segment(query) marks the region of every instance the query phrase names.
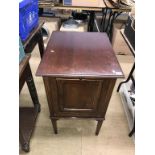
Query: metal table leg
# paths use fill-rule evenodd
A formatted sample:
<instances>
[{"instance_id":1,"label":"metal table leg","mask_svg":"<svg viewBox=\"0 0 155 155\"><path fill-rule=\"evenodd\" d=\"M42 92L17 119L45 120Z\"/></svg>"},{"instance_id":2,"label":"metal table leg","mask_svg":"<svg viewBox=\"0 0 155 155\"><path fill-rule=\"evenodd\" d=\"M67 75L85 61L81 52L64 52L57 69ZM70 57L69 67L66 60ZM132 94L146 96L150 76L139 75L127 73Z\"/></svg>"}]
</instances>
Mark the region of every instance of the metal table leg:
<instances>
[{"instance_id":1,"label":"metal table leg","mask_svg":"<svg viewBox=\"0 0 155 155\"><path fill-rule=\"evenodd\" d=\"M135 119L134 122L133 127L129 134L129 138L130 137L135 133Z\"/></svg>"},{"instance_id":2,"label":"metal table leg","mask_svg":"<svg viewBox=\"0 0 155 155\"><path fill-rule=\"evenodd\" d=\"M45 50L44 46L43 37L41 29L40 29L38 33L38 42L40 54L41 58L43 57L44 51Z\"/></svg>"},{"instance_id":3,"label":"metal table leg","mask_svg":"<svg viewBox=\"0 0 155 155\"><path fill-rule=\"evenodd\" d=\"M113 24L114 22L117 18L122 12L113 12L112 11L110 20L107 26L108 27L107 32L108 35L110 39L111 42L112 39L112 35L113 31L112 33L113 28Z\"/></svg>"},{"instance_id":4,"label":"metal table leg","mask_svg":"<svg viewBox=\"0 0 155 155\"><path fill-rule=\"evenodd\" d=\"M103 24L103 33L105 29L104 30L106 18L107 14L107 10L109 9L106 8L104 9L103 10L103 14L100 25L102 26Z\"/></svg>"},{"instance_id":5,"label":"metal table leg","mask_svg":"<svg viewBox=\"0 0 155 155\"><path fill-rule=\"evenodd\" d=\"M123 83L127 83L130 79L135 69L135 62L129 74L128 78L124 81L120 83L117 89L117 92L119 92L120 88Z\"/></svg>"},{"instance_id":6,"label":"metal table leg","mask_svg":"<svg viewBox=\"0 0 155 155\"><path fill-rule=\"evenodd\" d=\"M88 30L89 32L93 32L94 22L95 16L95 12L94 11L90 11L90 16L88 26Z\"/></svg>"}]
</instances>

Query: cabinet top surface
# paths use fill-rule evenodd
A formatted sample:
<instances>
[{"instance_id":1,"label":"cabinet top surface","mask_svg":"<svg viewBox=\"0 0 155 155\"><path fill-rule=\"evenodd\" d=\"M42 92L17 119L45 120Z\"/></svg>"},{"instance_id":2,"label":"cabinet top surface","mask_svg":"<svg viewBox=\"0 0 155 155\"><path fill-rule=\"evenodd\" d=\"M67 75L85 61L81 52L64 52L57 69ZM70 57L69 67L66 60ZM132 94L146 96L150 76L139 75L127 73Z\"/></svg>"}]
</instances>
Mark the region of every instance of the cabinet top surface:
<instances>
[{"instance_id":1,"label":"cabinet top surface","mask_svg":"<svg viewBox=\"0 0 155 155\"><path fill-rule=\"evenodd\" d=\"M106 33L90 32L53 32L49 41L43 57L37 71L36 75L39 76L65 77L93 77L97 78L108 77L114 77L116 78L123 77L123 73L115 55L108 37Z\"/></svg>"}]
</instances>

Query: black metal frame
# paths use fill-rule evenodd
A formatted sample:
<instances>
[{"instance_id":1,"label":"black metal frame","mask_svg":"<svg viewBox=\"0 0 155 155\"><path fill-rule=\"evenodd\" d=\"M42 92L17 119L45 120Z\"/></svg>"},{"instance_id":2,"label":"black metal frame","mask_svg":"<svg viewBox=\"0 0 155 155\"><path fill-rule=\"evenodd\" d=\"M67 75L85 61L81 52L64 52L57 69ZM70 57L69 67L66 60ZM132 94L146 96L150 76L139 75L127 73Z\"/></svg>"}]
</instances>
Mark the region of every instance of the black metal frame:
<instances>
[{"instance_id":1,"label":"black metal frame","mask_svg":"<svg viewBox=\"0 0 155 155\"><path fill-rule=\"evenodd\" d=\"M103 30L99 30L99 32L106 32L108 35L110 39L110 42L112 38L112 34L113 24L116 19L122 12L114 11L110 8L105 8L103 9L102 10L102 15L103 13L102 17L100 25L101 25L102 29ZM88 30L89 32L93 32L93 29L95 21L95 11L91 11L85 10L89 15ZM43 16L43 10L42 8L38 8L40 9L40 13L39 16ZM108 15L108 20L106 23L106 19Z\"/></svg>"},{"instance_id":2,"label":"black metal frame","mask_svg":"<svg viewBox=\"0 0 155 155\"><path fill-rule=\"evenodd\" d=\"M135 132L135 116L134 118L134 122L133 127L128 136L131 137Z\"/></svg>"},{"instance_id":3,"label":"black metal frame","mask_svg":"<svg viewBox=\"0 0 155 155\"><path fill-rule=\"evenodd\" d=\"M129 82L130 78L132 80L134 88L135 86L135 80L133 76L133 73L135 69L135 63L134 63L132 68L126 80L120 83L117 89L117 92L119 92L121 85L125 83ZM134 121L132 130L130 131L129 136L130 138L135 132L135 118L134 116ZM127 39L123 39L125 40L133 55L135 58L135 54L132 48L131 48L126 40ZM122 36L124 37L123 34Z\"/></svg>"},{"instance_id":4,"label":"black metal frame","mask_svg":"<svg viewBox=\"0 0 155 155\"><path fill-rule=\"evenodd\" d=\"M108 8L104 8L102 11L103 15L101 20L101 24L100 22L102 28L102 32L106 32L108 35L110 39L111 42L112 38L112 34L113 24L114 22L117 18L122 12L112 11L112 9ZM106 18L108 18L107 22L106 23Z\"/></svg>"},{"instance_id":5,"label":"black metal frame","mask_svg":"<svg viewBox=\"0 0 155 155\"><path fill-rule=\"evenodd\" d=\"M89 11L90 15L89 14L90 18L89 16L88 30L89 32L93 32L94 23L95 17L95 11Z\"/></svg>"},{"instance_id":6,"label":"black metal frame","mask_svg":"<svg viewBox=\"0 0 155 155\"><path fill-rule=\"evenodd\" d=\"M135 86L135 81L133 75L133 73L135 69L135 62L126 80L120 83L117 89L117 92L119 92L121 85L128 82L130 79L133 81L133 85Z\"/></svg>"}]
</instances>

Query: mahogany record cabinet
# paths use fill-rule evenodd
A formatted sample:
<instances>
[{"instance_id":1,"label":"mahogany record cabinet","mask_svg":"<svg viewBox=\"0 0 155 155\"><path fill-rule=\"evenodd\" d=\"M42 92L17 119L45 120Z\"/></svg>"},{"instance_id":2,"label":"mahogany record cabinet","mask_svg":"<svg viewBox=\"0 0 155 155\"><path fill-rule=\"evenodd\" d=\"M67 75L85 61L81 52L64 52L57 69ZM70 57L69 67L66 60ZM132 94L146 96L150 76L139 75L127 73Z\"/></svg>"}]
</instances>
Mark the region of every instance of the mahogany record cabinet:
<instances>
[{"instance_id":1,"label":"mahogany record cabinet","mask_svg":"<svg viewBox=\"0 0 155 155\"><path fill-rule=\"evenodd\" d=\"M44 81L48 102L50 112L50 116L53 126L55 134L57 134L57 120L63 118L77 117L78 118L87 118L94 119L98 121L96 130L95 134L98 135L104 119L116 80L118 78L123 78L124 76L116 57L113 50L108 37L106 33L86 32L53 32L49 41L46 49L36 74L38 76L42 76Z\"/></svg>"}]
</instances>

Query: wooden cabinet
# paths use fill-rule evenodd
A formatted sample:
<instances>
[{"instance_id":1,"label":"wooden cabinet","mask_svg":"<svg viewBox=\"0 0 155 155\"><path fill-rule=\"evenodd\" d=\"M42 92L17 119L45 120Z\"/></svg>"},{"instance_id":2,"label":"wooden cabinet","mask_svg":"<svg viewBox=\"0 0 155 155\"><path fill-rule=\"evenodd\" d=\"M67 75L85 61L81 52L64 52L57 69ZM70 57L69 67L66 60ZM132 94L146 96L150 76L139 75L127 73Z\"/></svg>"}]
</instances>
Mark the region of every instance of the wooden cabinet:
<instances>
[{"instance_id":1,"label":"wooden cabinet","mask_svg":"<svg viewBox=\"0 0 155 155\"><path fill-rule=\"evenodd\" d=\"M89 118L94 119L98 121L98 123L96 131L96 135L98 135L100 129L106 113L110 98L112 94L116 79L119 77L123 77L123 73L113 52L108 38L105 33L91 33L85 32L81 33L77 32L54 32L52 35L42 60L37 71L37 75L42 76L44 81L50 111L50 115L51 119L54 129L55 133L57 133L56 121L61 118L73 117L84 118Z\"/></svg>"},{"instance_id":2,"label":"wooden cabinet","mask_svg":"<svg viewBox=\"0 0 155 155\"><path fill-rule=\"evenodd\" d=\"M51 109L51 113L53 109L54 110L53 116L58 117L101 117L105 118L104 117L108 102L103 103L102 98L107 98L107 101L109 101L110 98L109 93L107 90L114 86L115 80L115 79L94 80L90 79L74 79L62 78L64 79L58 78L50 78L44 77L45 87L48 87L47 92L50 98L49 99L48 103L54 107ZM104 105L105 106L103 108L102 105Z\"/></svg>"}]
</instances>

